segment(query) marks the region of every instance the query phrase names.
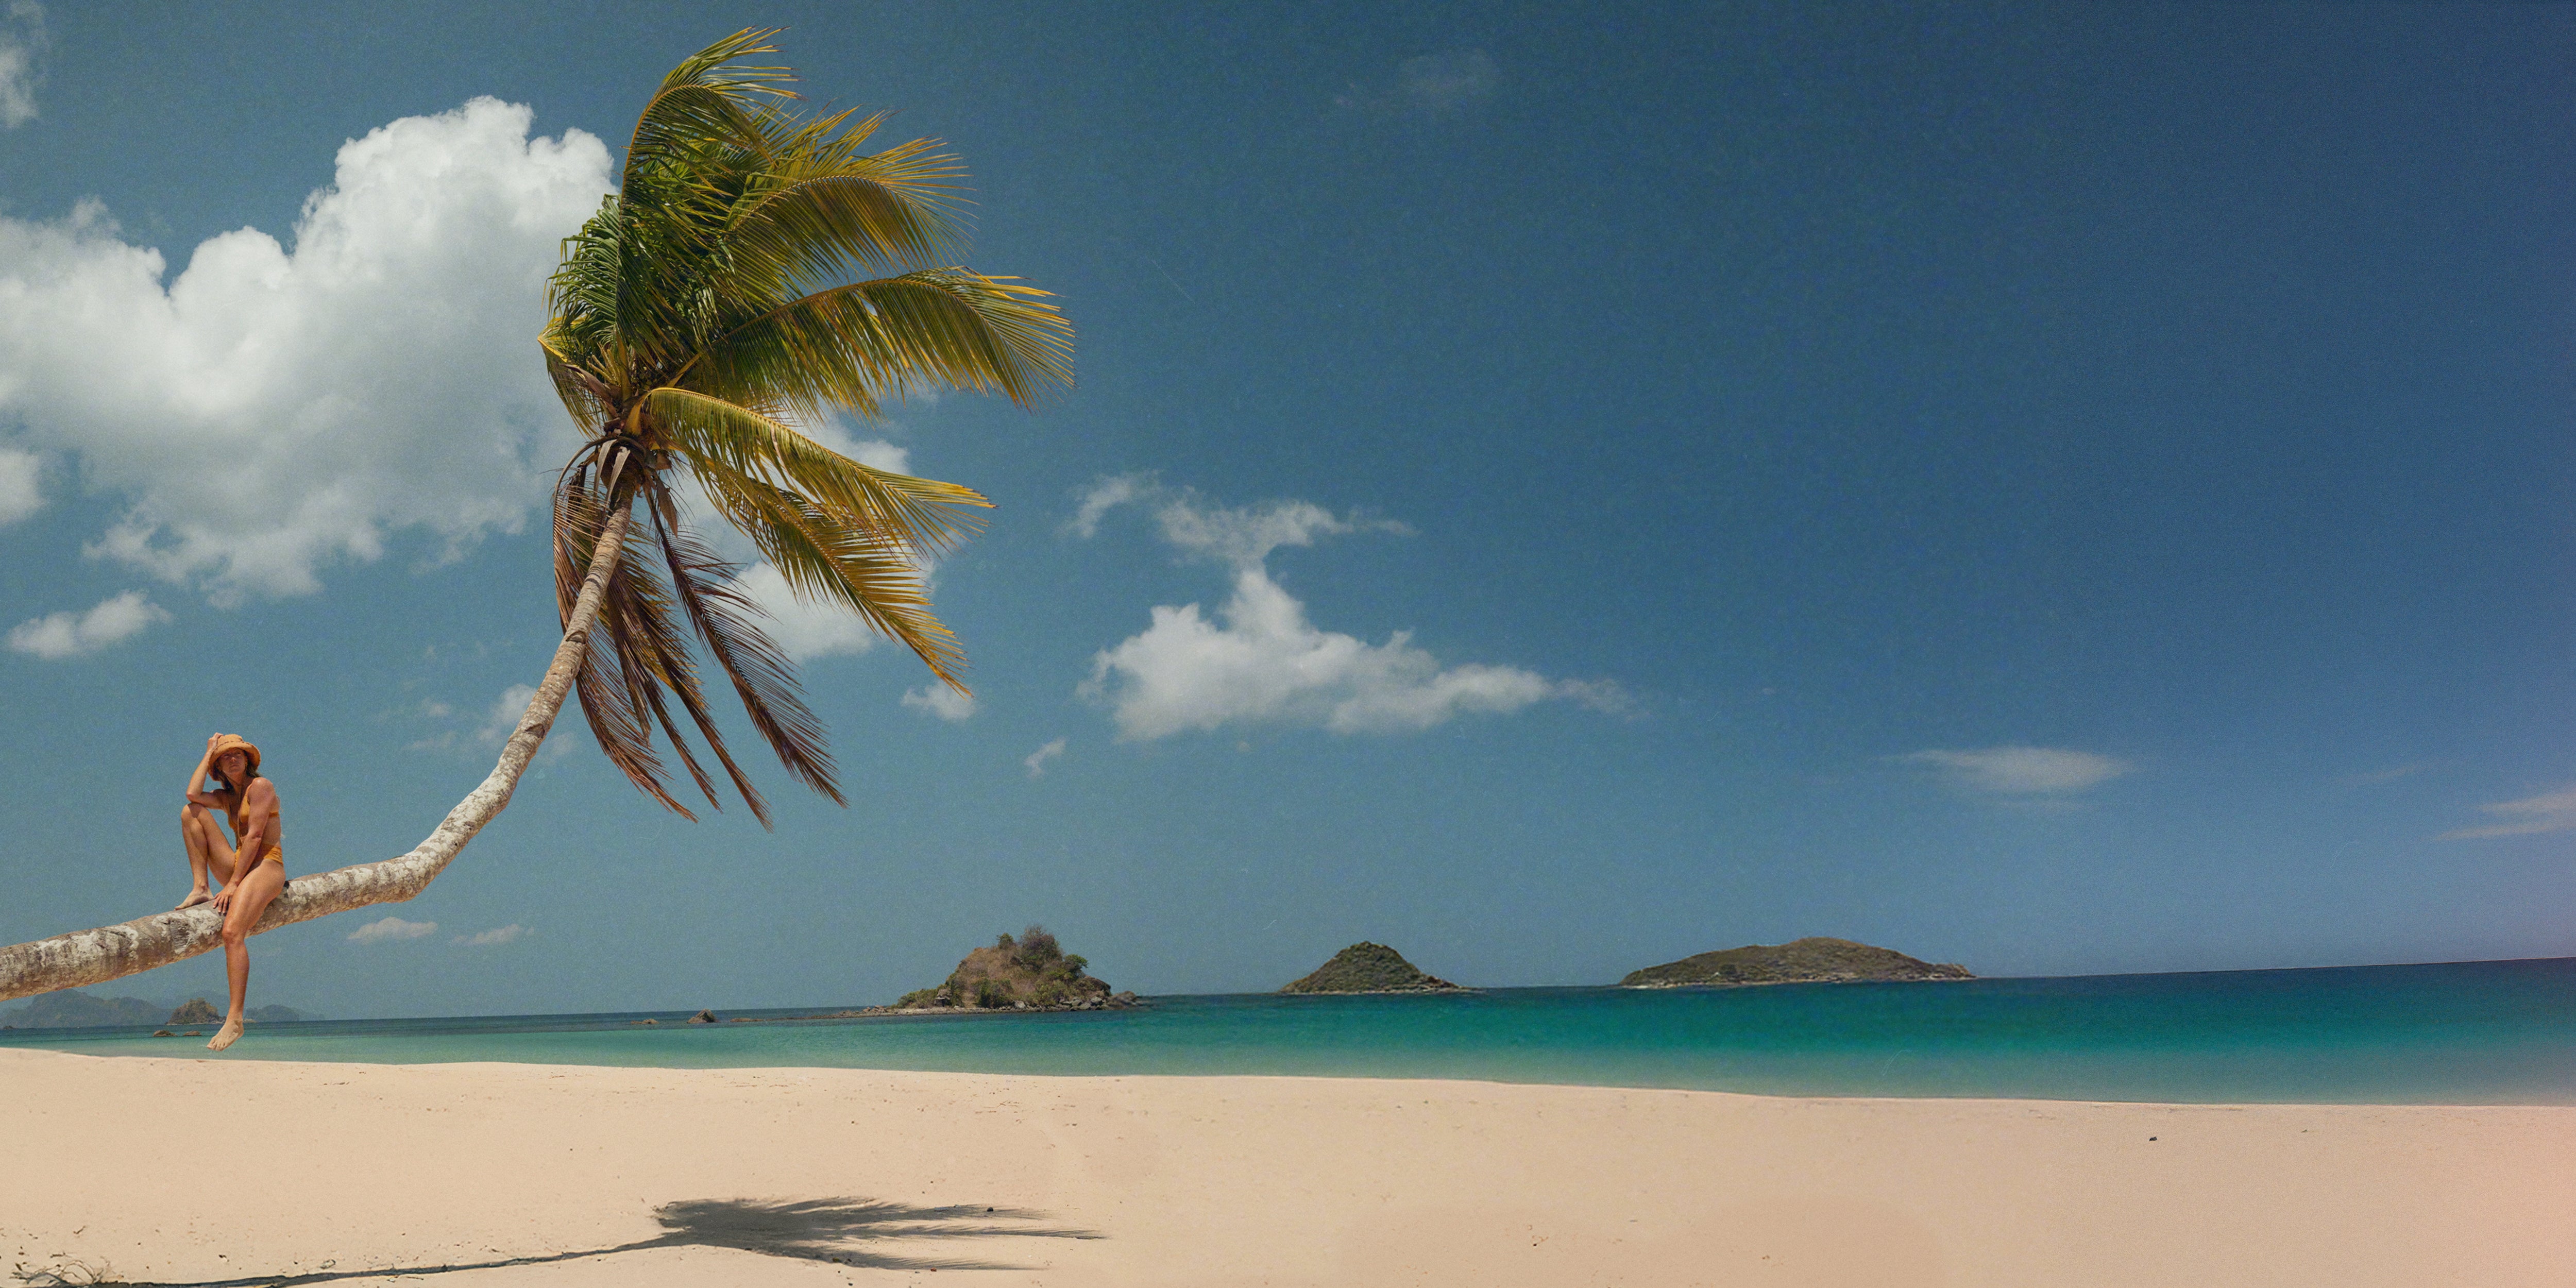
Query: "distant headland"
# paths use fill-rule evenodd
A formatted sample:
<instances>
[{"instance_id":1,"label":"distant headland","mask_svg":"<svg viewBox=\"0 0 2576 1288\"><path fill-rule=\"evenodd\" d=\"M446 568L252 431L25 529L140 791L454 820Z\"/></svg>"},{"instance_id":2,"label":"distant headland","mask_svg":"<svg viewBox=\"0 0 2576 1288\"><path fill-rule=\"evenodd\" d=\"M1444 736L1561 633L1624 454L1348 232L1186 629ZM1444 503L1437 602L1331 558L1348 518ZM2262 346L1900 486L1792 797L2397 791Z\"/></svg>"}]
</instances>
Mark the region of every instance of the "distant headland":
<instances>
[{"instance_id":1,"label":"distant headland","mask_svg":"<svg viewBox=\"0 0 2576 1288\"><path fill-rule=\"evenodd\" d=\"M1621 987L1646 988L1755 985L1787 983L1933 981L1974 979L1973 974L1958 964L1932 964L1896 951L1837 938L1809 937L1778 945L1751 945L1705 953L1631 972L1619 982Z\"/></svg>"},{"instance_id":2,"label":"distant headland","mask_svg":"<svg viewBox=\"0 0 2576 1288\"><path fill-rule=\"evenodd\" d=\"M1392 947L1363 941L1343 949L1315 971L1279 989L1281 993L1298 994L1408 993L1454 991L1474 991L1420 971Z\"/></svg>"},{"instance_id":3,"label":"distant headland","mask_svg":"<svg viewBox=\"0 0 2576 1288\"><path fill-rule=\"evenodd\" d=\"M35 996L24 1005L0 1013L0 1028L59 1028L219 1023L222 1014L203 998L190 999L174 1011L168 1006L133 997L103 998L72 989ZM291 1022L320 1018L285 1006L252 1007L244 1012L247 1022Z\"/></svg>"}]
</instances>

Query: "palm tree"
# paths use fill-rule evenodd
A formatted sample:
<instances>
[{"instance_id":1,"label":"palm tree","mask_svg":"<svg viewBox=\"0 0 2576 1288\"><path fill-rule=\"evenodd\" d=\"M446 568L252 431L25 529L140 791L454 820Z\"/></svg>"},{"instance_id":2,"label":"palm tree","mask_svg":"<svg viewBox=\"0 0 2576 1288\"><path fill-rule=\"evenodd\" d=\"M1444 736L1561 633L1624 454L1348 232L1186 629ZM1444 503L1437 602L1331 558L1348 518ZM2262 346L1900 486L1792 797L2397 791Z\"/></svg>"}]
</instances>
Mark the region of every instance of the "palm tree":
<instances>
[{"instance_id":1,"label":"palm tree","mask_svg":"<svg viewBox=\"0 0 2576 1288\"><path fill-rule=\"evenodd\" d=\"M694 819L670 789L652 735L660 728L700 795L720 807L715 785L684 739L672 705L689 720L754 816L769 824L769 809L724 743L706 701L692 638L732 686L756 729L795 780L842 802L821 725L801 700L796 676L727 562L690 527L695 497L743 534L801 598L843 607L916 652L940 680L962 691L963 653L929 608L922 562L973 530L965 509L989 504L971 489L877 470L834 452L801 430L841 411L868 418L914 389L997 391L1024 405L1071 378L1071 327L1035 288L950 265L963 243L958 161L927 139L863 153L885 115L796 115L787 68L741 65L735 59L775 52L766 30L743 30L706 48L667 76L637 121L617 192L565 243L540 341L547 371L585 438L554 486L554 562L563 637L547 673L490 775L410 854L293 880L258 930L417 895L505 805L569 694L576 692L600 748L646 795ZM218 943L220 920L202 907L0 949L0 999L106 981L207 951Z\"/></svg>"}]
</instances>

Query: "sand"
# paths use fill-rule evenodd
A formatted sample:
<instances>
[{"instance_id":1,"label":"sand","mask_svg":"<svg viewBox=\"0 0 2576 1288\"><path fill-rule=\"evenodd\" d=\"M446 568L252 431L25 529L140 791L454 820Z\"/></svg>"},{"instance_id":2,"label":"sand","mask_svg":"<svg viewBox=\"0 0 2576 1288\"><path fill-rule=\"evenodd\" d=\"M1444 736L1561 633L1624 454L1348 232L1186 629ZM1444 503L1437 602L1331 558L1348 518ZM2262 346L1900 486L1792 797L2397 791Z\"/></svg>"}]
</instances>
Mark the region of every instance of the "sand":
<instances>
[{"instance_id":1,"label":"sand","mask_svg":"<svg viewBox=\"0 0 2576 1288\"><path fill-rule=\"evenodd\" d=\"M1267 1078L1044 1078L812 1069L692 1071L485 1064L394 1066L143 1059L0 1050L0 1261L29 1271L98 1269L129 1283L422 1283L437 1288L698 1285L1368 1286L2065 1285L2565 1285L2576 1281L2576 1109L2151 1105L1989 1100L1827 1100L1459 1082Z\"/></svg>"}]
</instances>

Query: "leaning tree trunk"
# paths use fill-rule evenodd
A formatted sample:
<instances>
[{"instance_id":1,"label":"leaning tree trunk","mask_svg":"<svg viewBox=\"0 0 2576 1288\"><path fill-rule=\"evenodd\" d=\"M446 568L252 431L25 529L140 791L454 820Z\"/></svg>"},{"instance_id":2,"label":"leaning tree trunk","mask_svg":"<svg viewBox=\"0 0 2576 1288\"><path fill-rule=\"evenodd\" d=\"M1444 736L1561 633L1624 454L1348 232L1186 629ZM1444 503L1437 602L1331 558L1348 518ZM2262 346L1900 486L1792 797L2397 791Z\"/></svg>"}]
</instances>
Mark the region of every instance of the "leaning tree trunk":
<instances>
[{"instance_id":1,"label":"leaning tree trunk","mask_svg":"<svg viewBox=\"0 0 2576 1288\"><path fill-rule=\"evenodd\" d=\"M372 904L405 901L417 896L483 827L506 806L521 775L544 740L582 666L587 642L608 580L620 555L631 511L618 507L608 518L557 651L536 694L487 778L458 804L422 843L403 856L292 879L252 929L252 934ZM208 952L219 946L223 917L202 904L189 910L159 913L116 925L0 948L0 1000L100 983Z\"/></svg>"}]
</instances>

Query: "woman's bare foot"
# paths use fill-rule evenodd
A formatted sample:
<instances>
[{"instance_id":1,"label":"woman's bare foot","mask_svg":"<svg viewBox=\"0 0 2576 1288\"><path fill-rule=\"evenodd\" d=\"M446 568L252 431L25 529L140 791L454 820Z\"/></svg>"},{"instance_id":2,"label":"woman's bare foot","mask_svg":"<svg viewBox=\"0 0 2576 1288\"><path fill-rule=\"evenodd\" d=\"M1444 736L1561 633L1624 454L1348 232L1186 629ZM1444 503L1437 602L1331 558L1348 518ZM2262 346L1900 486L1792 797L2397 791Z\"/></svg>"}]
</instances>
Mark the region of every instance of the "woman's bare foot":
<instances>
[{"instance_id":1,"label":"woman's bare foot","mask_svg":"<svg viewBox=\"0 0 2576 1288\"><path fill-rule=\"evenodd\" d=\"M242 1033L243 1021L238 1016L228 1017L223 1025L207 1044L209 1050L222 1051L234 1043Z\"/></svg>"},{"instance_id":2,"label":"woman's bare foot","mask_svg":"<svg viewBox=\"0 0 2576 1288\"><path fill-rule=\"evenodd\" d=\"M211 901L212 896L207 887L200 886L193 889L186 898L174 906L174 911L181 911Z\"/></svg>"}]
</instances>

